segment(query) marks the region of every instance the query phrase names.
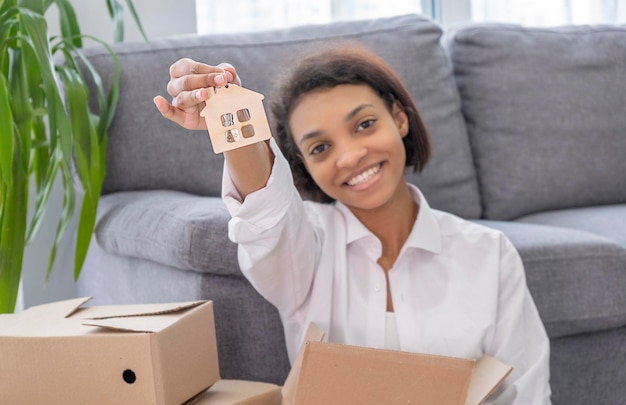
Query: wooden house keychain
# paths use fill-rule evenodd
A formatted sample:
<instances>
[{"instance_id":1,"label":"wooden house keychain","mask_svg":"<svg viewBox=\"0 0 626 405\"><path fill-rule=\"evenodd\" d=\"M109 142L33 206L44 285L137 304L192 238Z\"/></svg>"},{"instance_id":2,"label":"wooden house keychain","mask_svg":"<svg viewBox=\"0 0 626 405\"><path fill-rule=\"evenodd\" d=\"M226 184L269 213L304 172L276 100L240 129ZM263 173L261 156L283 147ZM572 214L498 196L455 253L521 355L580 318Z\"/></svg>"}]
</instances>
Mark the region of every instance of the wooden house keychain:
<instances>
[{"instance_id":1,"label":"wooden house keychain","mask_svg":"<svg viewBox=\"0 0 626 405\"><path fill-rule=\"evenodd\" d=\"M206 101L206 105L200 114L205 119L213 149L216 154L266 140L272 136L262 101L265 97L261 94L231 83L219 88L208 87L209 96Z\"/></svg>"}]
</instances>

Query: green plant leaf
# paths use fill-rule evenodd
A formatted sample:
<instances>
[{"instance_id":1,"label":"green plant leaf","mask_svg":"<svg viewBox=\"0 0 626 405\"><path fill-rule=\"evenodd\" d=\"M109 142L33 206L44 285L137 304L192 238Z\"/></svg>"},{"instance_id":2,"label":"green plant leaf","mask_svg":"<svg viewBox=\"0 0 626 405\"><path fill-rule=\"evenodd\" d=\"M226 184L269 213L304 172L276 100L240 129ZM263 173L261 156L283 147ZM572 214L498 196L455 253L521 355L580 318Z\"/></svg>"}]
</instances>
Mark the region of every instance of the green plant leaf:
<instances>
[{"instance_id":1,"label":"green plant leaf","mask_svg":"<svg viewBox=\"0 0 626 405\"><path fill-rule=\"evenodd\" d=\"M1 0L0 3L0 14L5 12L11 8L16 7L17 5L17 0Z\"/></svg>"},{"instance_id":2,"label":"green plant leaf","mask_svg":"<svg viewBox=\"0 0 626 405\"><path fill-rule=\"evenodd\" d=\"M9 9L0 11L0 49L2 49L2 53L0 53L0 63L4 58L6 50L8 43L7 39L10 35L11 31L16 24L18 24L18 21L15 17L18 11L17 8L13 8Z\"/></svg>"},{"instance_id":3,"label":"green plant leaf","mask_svg":"<svg viewBox=\"0 0 626 405\"><path fill-rule=\"evenodd\" d=\"M41 0L19 0L18 3L20 8L28 9L34 12L43 16L44 15L47 8L47 3Z\"/></svg>"},{"instance_id":4,"label":"green plant leaf","mask_svg":"<svg viewBox=\"0 0 626 405\"><path fill-rule=\"evenodd\" d=\"M84 261L86 257L95 225L95 221L97 212L97 203L92 198L88 198L86 194L82 204L77 231L75 257L74 277L76 281L80 274Z\"/></svg>"},{"instance_id":5,"label":"green plant leaf","mask_svg":"<svg viewBox=\"0 0 626 405\"><path fill-rule=\"evenodd\" d=\"M62 36L64 39L72 42L73 46L80 48L83 46L81 32L73 7L68 0L54 0L54 2L57 6L59 10L59 19Z\"/></svg>"},{"instance_id":6,"label":"green plant leaf","mask_svg":"<svg viewBox=\"0 0 626 405\"><path fill-rule=\"evenodd\" d=\"M10 63L8 81L11 98L11 108L15 129L18 135L14 141L19 144L19 149L22 154L20 161L24 165L23 170L26 174L29 168L31 141L30 133L32 118L33 115L28 94L28 86L23 53L21 49L13 48L9 50L9 57ZM15 154L13 159L17 160Z\"/></svg>"},{"instance_id":7,"label":"green plant leaf","mask_svg":"<svg viewBox=\"0 0 626 405\"><path fill-rule=\"evenodd\" d=\"M27 173L23 170L25 165L21 160L24 154L20 142L16 142L13 166L13 178L12 187L1 186L0 189L2 205L0 207L0 313L9 313L14 311L20 281L25 244L24 240L27 220L28 182Z\"/></svg>"},{"instance_id":8,"label":"green plant leaf","mask_svg":"<svg viewBox=\"0 0 626 405\"><path fill-rule=\"evenodd\" d=\"M60 155L55 153L56 139L61 137L57 136L57 123L65 123L64 127L68 128L69 117L63 108L56 78L52 71L44 69L38 58L49 53L47 49L47 42L32 41L30 37L22 37L21 55L24 59L25 70L24 74L28 83L26 94L21 98L30 98L27 102L14 102L14 109L26 110L30 113L28 123L22 127L20 133L25 134L25 150L31 151L32 161L32 168L28 169L34 171L36 183L36 202L34 212L26 238L26 243L30 243L37 233L43 219L56 173L59 166L57 160ZM42 117L35 117L32 111L31 104L45 104L49 106L48 119L52 142L46 143L45 129ZM35 17L24 19L26 27L33 32L41 34L40 29L45 28L41 26L41 20ZM31 136L37 141L38 145L49 145L51 148L39 147L32 151ZM68 155L71 154L71 138L70 130L66 130L70 141L65 142Z\"/></svg>"},{"instance_id":9,"label":"green plant leaf","mask_svg":"<svg viewBox=\"0 0 626 405\"><path fill-rule=\"evenodd\" d=\"M124 38L124 12L122 3L118 0L107 0L107 8L113 24L113 34L114 42L122 42Z\"/></svg>"},{"instance_id":10,"label":"green plant leaf","mask_svg":"<svg viewBox=\"0 0 626 405\"><path fill-rule=\"evenodd\" d=\"M99 75L82 52L83 40L71 0L0 0L0 259L0 312L11 312L14 308L21 274L25 244L35 236L42 222L56 175L61 172L64 191L63 210L58 222L56 236L50 251L48 274L53 266L60 241L75 211L75 183L73 173L75 169L85 193L78 223L74 275L78 277L87 253L95 225L97 207L105 175L108 129L112 121L119 96L120 64L112 49L101 41L113 59L115 68L112 84L105 90ZM115 27L116 41L123 40L123 8L121 0L106 0ZM47 23L44 15L51 5L56 5L59 12L61 35L57 38L49 38ZM30 176L34 176L36 191L35 209L28 228L28 200ZM98 111L93 113L89 108L89 96L87 82L83 74L94 80ZM146 38L132 1L125 1L142 34ZM54 59L58 51L64 59Z\"/></svg>"},{"instance_id":11,"label":"green plant leaf","mask_svg":"<svg viewBox=\"0 0 626 405\"><path fill-rule=\"evenodd\" d=\"M72 218L75 208L75 192L74 185L71 173L69 170L64 169L62 172L63 188L64 192L63 207L61 216L58 222L54 241L50 252L46 278L48 280L56 258L56 252L67 227Z\"/></svg>"},{"instance_id":12,"label":"green plant leaf","mask_svg":"<svg viewBox=\"0 0 626 405\"><path fill-rule=\"evenodd\" d=\"M0 145L3 145L0 149L0 178L3 185L10 188L13 182L12 177L14 143L13 120L10 103L10 97L5 77L0 75Z\"/></svg>"},{"instance_id":13,"label":"green plant leaf","mask_svg":"<svg viewBox=\"0 0 626 405\"><path fill-rule=\"evenodd\" d=\"M30 45L36 57L41 74L47 107L48 113L48 121L50 136L50 147L53 151L57 146L57 140L61 143L61 147L63 151L63 156L70 156L66 159L71 159L71 138L68 142L68 137L63 135L70 130L69 116L65 109L54 71L53 57L50 51L47 35L47 26L44 18L40 15L33 13L28 10L22 9L21 14L23 26L28 36L22 39L23 45Z\"/></svg>"},{"instance_id":14,"label":"green plant leaf","mask_svg":"<svg viewBox=\"0 0 626 405\"><path fill-rule=\"evenodd\" d=\"M119 97L119 86L121 71L121 66L118 57L110 46L98 39L90 36L86 36L95 42L99 43L106 48L113 62L113 78L108 95L105 95L104 85L100 76L93 66L80 50L76 50L75 56L80 59L83 65L90 75L94 83L96 91L96 98L98 102L98 111L100 116L97 131L99 140L102 140L107 128L109 127L115 114L115 110Z\"/></svg>"},{"instance_id":15,"label":"green plant leaf","mask_svg":"<svg viewBox=\"0 0 626 405\"><path fill-rule=\"evenodd\" d=\"M137 26L143 37L145 41L148 41L148 38L144 30L139 17L134 6L134 4L132 0L126 0L126 3Z\"/></svg>"}]
</instances>

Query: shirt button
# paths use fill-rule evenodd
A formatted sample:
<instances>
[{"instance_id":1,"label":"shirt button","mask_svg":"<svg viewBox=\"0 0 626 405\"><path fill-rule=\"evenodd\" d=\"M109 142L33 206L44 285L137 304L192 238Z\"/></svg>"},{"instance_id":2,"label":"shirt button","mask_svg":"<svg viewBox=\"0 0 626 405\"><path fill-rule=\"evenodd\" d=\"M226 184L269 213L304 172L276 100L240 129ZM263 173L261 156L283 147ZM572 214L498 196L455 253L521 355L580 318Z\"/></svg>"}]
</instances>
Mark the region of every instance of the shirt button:
<instances>
[{"instance_id":1,"label":"shirt button","mask_svg":"<svg viewBox=\"0 0 626 405\"><path fill-rule=\"evenodd\" d=\"M380 284L376 284L374 287L374 291L377 292L379 292L381 289Z\"/></svg>"}]
</instances>

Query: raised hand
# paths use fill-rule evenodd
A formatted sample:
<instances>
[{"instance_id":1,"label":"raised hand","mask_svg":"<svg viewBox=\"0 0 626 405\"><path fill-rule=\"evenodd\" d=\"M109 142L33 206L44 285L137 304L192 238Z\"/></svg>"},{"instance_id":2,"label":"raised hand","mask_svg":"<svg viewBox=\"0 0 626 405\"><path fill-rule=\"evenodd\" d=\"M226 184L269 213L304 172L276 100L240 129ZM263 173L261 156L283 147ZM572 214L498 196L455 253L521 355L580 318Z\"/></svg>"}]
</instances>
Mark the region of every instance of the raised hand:
<instances>
[{"instance_id":1,"label":"raised hand","mask_svg":"<svg viewBox=\"0 0 626 405\"><path fill-rule=\"evenodd\" d=\"M170 78L167 87L167 92L172 98L171 104L162 96L156 96L153 100L158 109L164 117L187 129L194 130L206 130L206 121L200 116L200 112L204 107L204 103L208 96L208 87L220 87L230 83L242 85L234 67L228 63L224 63L214 66L198 62L188 58L183 58L171 65L169 70Z\"/></svg>"}]
</instances>

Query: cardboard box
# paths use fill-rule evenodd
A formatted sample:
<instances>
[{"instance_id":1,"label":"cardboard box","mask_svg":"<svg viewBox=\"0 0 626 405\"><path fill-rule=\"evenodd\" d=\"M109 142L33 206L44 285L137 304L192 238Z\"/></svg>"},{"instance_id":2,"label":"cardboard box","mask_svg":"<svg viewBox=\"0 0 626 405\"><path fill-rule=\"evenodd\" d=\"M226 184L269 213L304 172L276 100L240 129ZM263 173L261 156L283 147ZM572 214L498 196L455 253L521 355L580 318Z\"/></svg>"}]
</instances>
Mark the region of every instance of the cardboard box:
<instances>
[{"instance_id":1,"label":"cardboard box","mask_svg":"<svg viewBox=\"0 0 626 405\"><path fill-rule=\"evenodd\" d=\"M281 387L277 385L268 383L238 380L220 380L209 389L196 398L190 401L187 405L281 405L282 398L281 393Z\"/></svg>"},{"instance_id":2,"label":"cardboard box","mask_svg":"<svg viewBox=\"0 0 626 405\"><path fill-rule=\"evenodd\" d=\"M212 302L205 301L168 304L90 307L82 306L90 298L80 298L34 307L17 314L0 316L0 402L8 404L155 404L178 405L199 394L220 379L218 364Z\"/></svg>"},{"instance_id":3,"label":"cardboard box","mask_svg":"<svg viewBox=\"0 0 626 405\"><path fill-rule=\"evenodd\" d=\"M303 347L296 359L282 391L284 405L355 405L402 404L477 405L484 401L511 371L510 367L486 355L477 361L465 359L326 343L322 343L323 333L313 325L309 330Z\"/></svg>"}]
</instances>

